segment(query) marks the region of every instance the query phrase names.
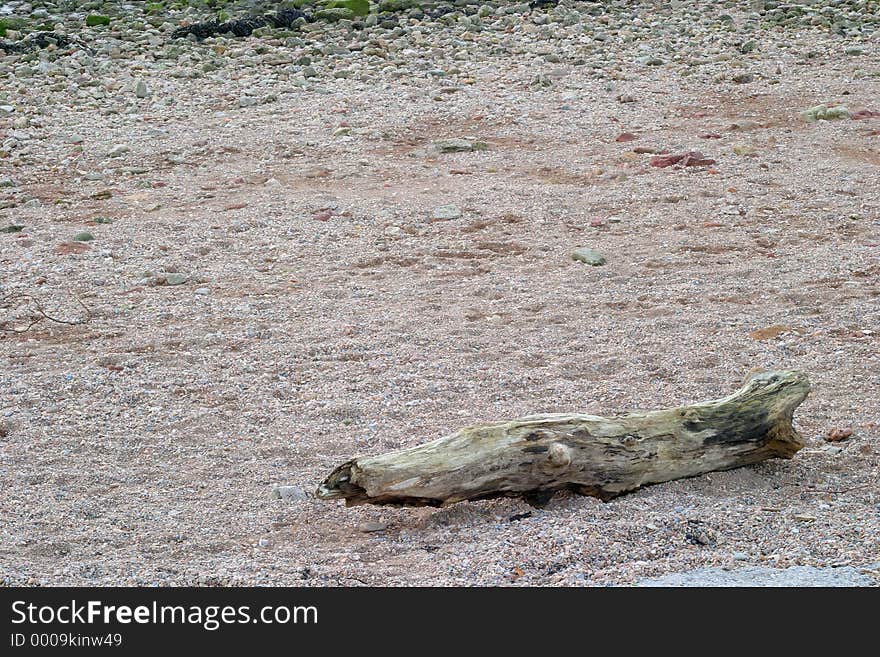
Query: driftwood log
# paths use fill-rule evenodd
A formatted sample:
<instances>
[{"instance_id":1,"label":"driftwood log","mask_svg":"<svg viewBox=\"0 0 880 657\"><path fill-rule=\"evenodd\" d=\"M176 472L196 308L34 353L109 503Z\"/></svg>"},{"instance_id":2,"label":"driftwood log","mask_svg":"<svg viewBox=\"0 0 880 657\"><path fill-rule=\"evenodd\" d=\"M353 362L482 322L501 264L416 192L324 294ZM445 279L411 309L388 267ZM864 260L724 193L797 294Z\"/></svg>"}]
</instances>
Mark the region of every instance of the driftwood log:
<instances>
[{"instance_id":1,"label":"driftwood log","mask_svg":"<svg viewBox=\"0 0 880 657\"><path fill-rule=\"evenodd\" d=\"M721 399L678 408L626 414L607 418L583 414L550 414L529 416L514 420L464 428L450 435L419 446L372 457L358 457L337 467L318 488L315 495L323 500L344 499L348 506L363 504L429 506L446 506L460 501L519 496L536 507L546 504L556 491L566 489L607 500L649 484L739 467L776 457L790 458L804 445L792 425L793 412L811 390L806 374L795 371L769 371L752 376L738 392Z\"/></svg>"}]
</instances>

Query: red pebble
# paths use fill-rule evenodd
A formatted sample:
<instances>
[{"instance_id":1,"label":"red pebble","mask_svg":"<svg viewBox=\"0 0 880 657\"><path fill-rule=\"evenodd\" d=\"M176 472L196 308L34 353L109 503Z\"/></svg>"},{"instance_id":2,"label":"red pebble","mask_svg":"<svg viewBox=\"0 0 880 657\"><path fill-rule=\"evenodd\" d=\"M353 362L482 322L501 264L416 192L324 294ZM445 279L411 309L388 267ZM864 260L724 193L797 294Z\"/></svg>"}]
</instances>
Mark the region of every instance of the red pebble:
<instances>
[{"instance_id":1,"label":"red pebble","mask_svg":"<svg viewBox=\"0 0 880 657\"><path fill-rule=\"evenodd\" d=\"M658 156L651 158L650 165L654 167L663 168L675 165L682 161L686 155L683 154L671 154L667 155Z\"/></svg>"},{"instance_id":2,"label":"red pebble","mask_svg":"<svg viewBox=\"0 0 880 657\"><path fill-rule=\"evenodd\" d=\"M872 110L860 110L851 114L851 120L857 120L875 118L880 118L880 112Z\"/></svg>"},{"instance_id":3,"label":"red pebble","mask_svg":"<svg viewBox=\"0 0 880 657\"><path fill-rule=\"evenodd\" d=\"M655 157L650 160L650 165L656 167L663 168L675 165L680 165L685 167L698 166L707 166L715 164L715 160L707 157L698 151L690 151L685 153L664 155Z\"/></svg>"},{"instance_id":4,"label":"red pebble","mask_svg":"<svg viewBox=\"0 0 880 657\"><path fill-rule=\"evenodd\" d=\"M844 441L852 435L853 431L851 428L833 428L827 433L825 440L829 442L837 442Z\"/></svg>"}]
</instances>

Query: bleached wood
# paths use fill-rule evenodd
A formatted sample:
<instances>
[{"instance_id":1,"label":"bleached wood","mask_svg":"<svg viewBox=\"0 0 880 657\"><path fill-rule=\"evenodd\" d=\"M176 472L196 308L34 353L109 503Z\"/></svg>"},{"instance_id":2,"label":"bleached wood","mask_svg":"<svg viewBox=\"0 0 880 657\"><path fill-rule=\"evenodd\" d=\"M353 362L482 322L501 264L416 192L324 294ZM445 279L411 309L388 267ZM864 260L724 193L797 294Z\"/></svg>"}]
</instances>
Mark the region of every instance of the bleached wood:
<instances>
[{"instance_id":1,"label":"bleached wood","mask_svg":"<svg viewBox=\"0 0 880 657\"><path fill-rule=\"evenodd\" d=\"M577 413L534 415L510 421L469 427L423 445L376 456L355 458L337 467L315 492L322 499L345 499L348 505L367 504L429 506L445 506L456 502L504 496L521 497L538 506L547 502L556 490L569 489L606 500L645 485L743 466L774 457L790 458L804 445L792 425L793 412L811 390L806 375L796 371L773 371L754 375L738 392L721 399L677 408L632 413L608 418Z\"/></svg>"}]
</instances>

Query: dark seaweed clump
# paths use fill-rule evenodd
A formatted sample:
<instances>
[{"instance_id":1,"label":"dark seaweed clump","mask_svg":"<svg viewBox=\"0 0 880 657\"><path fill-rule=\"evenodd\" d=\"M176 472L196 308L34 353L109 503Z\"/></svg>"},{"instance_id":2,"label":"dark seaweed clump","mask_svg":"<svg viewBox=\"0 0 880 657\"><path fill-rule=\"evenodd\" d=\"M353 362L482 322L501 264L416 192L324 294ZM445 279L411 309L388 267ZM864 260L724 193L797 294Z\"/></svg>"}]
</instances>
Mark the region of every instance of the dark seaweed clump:
<instances>
[{"instance_id":1,"label":"dark seaweed clump","mask_svg":"<svg viewBox=\"0 0 880 657\"><path fill-rule=\"evenodd\" d=\"M243 37L250 36L254 30L268 26L276 28L290 28L300 17L311 22L311 17L304 12L294 9L286 9L273 14L262 16L219 22L215 20L202 22L179 28L172 33L171 39L186 38L191 34L200 40L220 34L230 33L237 37Z\"/></svg>"},{"instance_id":2,"label":"dark seaweed clump","mask_svg":"<svg viewBox=\"0 0 880 657\"><path fill-rule=\"evenodd\" d=\"M54 32L40 32L28 36L20 41L16 42L0 40L0 49L8 53L21 53L30 52L34 50L45 48L53 44L60 48L70 45L70 40L64 36Z\"/></svg>"}]
</instances>

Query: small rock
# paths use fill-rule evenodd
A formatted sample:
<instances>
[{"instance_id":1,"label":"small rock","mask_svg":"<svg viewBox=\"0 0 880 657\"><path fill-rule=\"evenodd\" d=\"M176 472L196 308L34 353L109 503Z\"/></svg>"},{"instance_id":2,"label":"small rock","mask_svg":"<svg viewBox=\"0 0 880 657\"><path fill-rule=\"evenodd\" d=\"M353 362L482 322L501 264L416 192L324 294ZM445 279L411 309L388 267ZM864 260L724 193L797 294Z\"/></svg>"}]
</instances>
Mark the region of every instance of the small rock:
<instances>
[{"instance_id":1,"label":"small rock","mask_svg":"<svg viewBox=\"0 0 880 657\"><path fill-rule=\"evenodd\" d=\"M829 107L825 105L817 105L801 112L800 114L803 119L809 122L814 122L820 120L834 120L848 118L852 117L850 111L844 106L835 106Z\"/></svg>"},{"instance_id":2,"label":"small rock","mask_svg":"<svg viewBox=\"0 0 880 657\"><path fill-rule=\"evenodd\" d=\"M144 98L148 97L149 93L146 84L144 80L138 80L138 81L135 87L135 93L136 97L140 98Z\"/></svg>"},{"instance_id":3,"label":"small rock","mask_svg":"<svg viewBox=\"0 0 880 657\"><path fill-rule=\"evenodd\" d=\"M117 144L112 147L108 153L108 157L118 157L130 151L130 147L125 144Z\"/></svg>"},{"instance_id":4,"label":"small rock","mask_svg":"<svg viewBox=\"0 0 880 657\"><path fill-rule=\"evenodd\" d=\"M268 547L270 543L268 539L264 538L260 538L258 542L258 547L262 548L266 548Z\"/></svg>"},{"instance_id":5,"label":"small rock","mask_svg":"<svg viewBox=\"0 0 880 657\"><path fill-rule=\"evenodd\" d=\"M84 137L78 134L74 134L67 137L67 142L75 145L84 143Z\"/></svg>"},{"instance_id":6,"label":"small rock","mask_svg":"<svg viewBox=\"0 0 880 657\"><path fill-rule=\"evenodd\" d=\"M185 274L177 273L165 273L164 276L165 283L170 286L185 284L190 278Z\"/></svg>"},{"instance_id":7,"label":"small rock","mask_svg":"<svg viewBox=\"0 0 880 657\"><path fill-rule=\"evenodd\" d=\"M545 74L537 74L533 79L531 83L531 87L534 88L549 87L553 84L551 79Z\"/></svg>"},{"instance_id":8,"label":"small rock","mask_svg":"<svg viewBox=\"0 0 880 657\"><path fill-rule=\"evenodd\" d=\"M278 486L273 491L273 498L291 501L300 501L308 499L308 495L305 490L297 486Z\"/></svg>"},{"instance_id":9,"label":"small rock","mask_svg":"<svg viewBox=\"0 0 880 657\"><path fill-rule=\"evenodd\" d=\"M203 287L195 289L194 294L202 296L206 296L210 294L210 289L208 288Z\"/></svg>"},{"instance_id":10,"label":"small rock","mask_svg":"<svg viewBox=\"0 0 880 657\"><path fill-rule=\"evenodd\" d=\"M488 144L480 141L474 141L462 138L452 138L434 142L432 145L433 149L440 153L470 152L475 151L484 150L488 148Z\"/></svg>"},{"instance_id":11,"label":"small rock","mask_svg":"<svg viewBox=\"0 0 880 657\"><path fill-rule=\"evenodd\" d=\"M572 259L593 266L601 266L606 264L606 258L598 252L590 248L582 247L576 249L572 254Z\"/></svg>"},{"instance_id":12,"label":"small rock","mask_svg":"<svg viewBox=\"0 0 880 657\"><path fill-rule=\"evenodd\" d=\"M707 157L698 151L690 151L685 153L664 155L652 158L649 164L654 167L663 168L677 165L685 167L700 166L707 166L715 164L715 160Z\"/></svg>"},{"instance_id":13,"label":"small rock","mask_svg":"<svg viewBox=\"0 0 880 657\"><path fill-rule=\"evenodd\" d=\"M754 75L750 73L740 73L732 76L732 81L736 84L744 84L751 83L754 79Z\"/></svg>"},{"instance_id":14,"label":"small rock","mask_svg":"<svg viewBox=\"0 0 880 657\"><path fill-rule=\"evenodd\" d=\"M685 532L685 539L690 543L694 545L705 546L710 546L715 544L716 540L715 532L707 527L702 526L700 524L689 521L691 525Z\"/></svg>"},{"instance_id":15,"label":"small rock","mask_svg":"<svg viewBox=\"0 0 880 657\"><path fill-rule=\"evenodd\" d=\"M458 219L463 215L459 207L453 204L448 205L439 206L433 209L431 217L433 221L442 221Z\"/></svg>"},{"instance_id":16,"label":"small rock","mask_svg":"<svg viewBox=\"0 0 880 657\"><path fill-rule=\"evenodd\" d=\"M245 108L254 106L258 104L258 100L251 96L241 96L238 100L238 108Z\"/></svg>"},{"instance_id":17,"label":"small rock","mask_svg":"<svg viewBox=\"0 0 880 657\"><path fill-rule=\"evenodd\" d=\"M388 527L387 523L381 522L367 522L359 525L358 530L363 533L370 533L384 531Z\"/></svg>"},{"instance_id":18,"label":"small rock","mask_svg":"<svg viewBox=\"0 0 880 657\"><path fill-rule=\"evenodd\" d=\"M749 560L749 557L747 553L743 552L735 552L732 554L732 558L736 561L745 561Z\"/></svg>"},{"instance_id":19,"label":"small rock","mask_svg":"<svg viewBox=\"0 0 880 657\"><path fill-rule=\"evenodd\" d=\"M741 156L746 156L754 154L756 151L755 147L748 144L738 143L733 145L732 149L735 154Z\"/></svg>"},{"instance_id":20,"label":"small rock","mask_svg":"<svg viewBox=\"0 0 880 657\"><path fill-rule=\"evenodd\" d=\"M762 126L759 122L749 119L741 119L736 121L730 125L729 129L733 131L744 131L756 129Z\"/></svg>"},{"instance_id":21,"label":"small rock","mask_svg":"<svg viewBox=\"0 0 880 657\"><path fill-rule=\"evenodd\" d=\"M637 139L637 136L632 133L628 132L624 132L618 136L614 141L624 143L633 141Z\"/></svg>"},{"instance_id":22,"label":"small rock","mask_svg":"<svg viewBox=\"0 0 880 657\"><path fill-rule=\"evenodd\" d=\"M856 120L868 119L875 118L880 118L880 111L865 109L867 110L859 110L851 114L851 119Z\"/></svg>"},{"instance_id":23,"label":"small rock","mask_svg":"<svg viewBox=\"0 0 880 657\"><path fill-rule=\"evenodd\" d=\"M848 427L846 428L834 428L829 431L825 438L826 442L839 442L848 439L853 433L853 429Z\"/></svg>"}]
</instances>

